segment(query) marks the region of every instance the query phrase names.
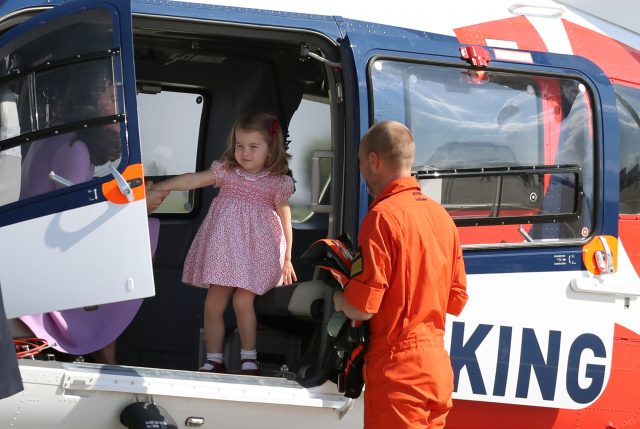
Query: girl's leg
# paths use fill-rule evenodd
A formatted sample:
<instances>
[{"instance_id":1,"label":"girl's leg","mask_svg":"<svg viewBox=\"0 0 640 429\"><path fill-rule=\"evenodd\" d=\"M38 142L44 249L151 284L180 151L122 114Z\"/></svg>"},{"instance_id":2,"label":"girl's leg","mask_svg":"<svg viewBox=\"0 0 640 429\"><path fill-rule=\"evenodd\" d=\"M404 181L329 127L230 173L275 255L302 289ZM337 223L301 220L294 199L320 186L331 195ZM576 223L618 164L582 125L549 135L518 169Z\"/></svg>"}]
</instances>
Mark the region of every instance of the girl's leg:
<instances>
[{"instance_id":1,"label":"girl's leg","mask_svg":"<svg viewBox=\"0 0 640 429\"><path fill-rule=\"evenodd\" d=\"M254 307L255 294L246 290L238 288L234 294L233 301L241 343L241 373L247 375L259 375L257 363L256 340L256 317Z\"/></svg>"},{"instance_id":2,"label":"girl's leg","mask_svg":"<svg viewBox=\"0 0 640 429\"><path fill-rule=\"evenodd\" d=\"M256 347L256 327L257 325L254 304L255 294L244 289L238 288L237 289L233 297L233 304L239 331L242 349L249 350L254 350Z\"/></svg>"},{"instance_id":3,"label":"girl's leg","mask_svg":"<svg viewBox=\"0 0 640 429\"><path fill-rule=\"evenodd\" d=\"M205 302L205 317L204 324L206 348L208 353L222 353L224 340L225 328L223 315L228 303L229 299L235 290L235 288L216 285L210 285Z\"/></svg>"}]
</instances>

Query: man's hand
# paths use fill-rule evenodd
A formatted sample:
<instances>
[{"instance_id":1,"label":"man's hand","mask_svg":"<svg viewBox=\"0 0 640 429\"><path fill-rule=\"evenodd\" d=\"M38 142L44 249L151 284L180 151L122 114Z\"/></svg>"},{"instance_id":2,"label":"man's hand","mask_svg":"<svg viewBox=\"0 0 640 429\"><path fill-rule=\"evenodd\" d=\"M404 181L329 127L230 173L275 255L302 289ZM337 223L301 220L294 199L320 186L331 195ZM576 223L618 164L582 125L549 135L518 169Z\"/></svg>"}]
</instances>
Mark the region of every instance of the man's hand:
<instances>
[{"instance_id":1,"label":"man's hand","mask_svg":"<svg viewBox=\"0 0 640 429\"><path fill-rule=\"evenodd\" d=\"M373 313L364 312L351 305L344 296L344 291L336 291L333 296L334 307L336 311L340 311L344 312L347 317L352 320L359 321L369 320L373 315Z\"/></svg>"},{"instance_id":2,"label":"man's hand","mask_svg":"<svg viewBox=\"0 0 640 429\"><path fill-rule=\"evenodd\" d=\"M147 181L145 186L146 200L147 208L147 212L150 213L157 209L167 196L169 195L170 191L165 191L154 189L154 183L151 181Z\"/></svg>"},{"instance_id":3,"label":"man's hand","mask_svg":"<svg viewBox=\"0 0 640 429\"><path fill-rule=\"evenodd\" d=\"M333 297L334 307L335 311L343 311L343 306L345 298L344 297L344 292L340 291L336 291L333 295Z\"/></svg>"}]
</instances>

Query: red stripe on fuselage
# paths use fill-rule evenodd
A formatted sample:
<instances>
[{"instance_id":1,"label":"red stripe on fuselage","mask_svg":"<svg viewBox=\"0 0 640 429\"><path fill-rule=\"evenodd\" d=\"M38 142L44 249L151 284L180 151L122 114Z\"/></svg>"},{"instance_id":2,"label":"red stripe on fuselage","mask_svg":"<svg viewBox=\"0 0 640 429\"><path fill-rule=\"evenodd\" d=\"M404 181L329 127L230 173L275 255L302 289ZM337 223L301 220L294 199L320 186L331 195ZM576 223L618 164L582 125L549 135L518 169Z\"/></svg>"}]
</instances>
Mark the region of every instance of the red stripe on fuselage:
<instances>
[{"instance_id":1,"label":"red stripe on fuselage","mask_svg":"<svg viewBox=\"0 0 640 429\"><path fill-rule=\"evenodd\" d=\"M518 49L547 52L547 48L542 39L534 27L525 16L518 16L516 17L482 23L460 28L454 29L455 34L461 44L486 45L486 39L494 39L498 40L511 41L517 44Z\"/></svg>"},{"instance_id":2,"label":"red stripe on fuselage","mask_svg":"<svg viewBox=\"0 0 640 429\"><path fill-rule=\"evenodd\" d=\"M623 83L629 83L636 87L640 78L638 71L640 67L640 52L612 38L563 19L562 21L566 30L574 54L585 57L596 63L612 81Z\"/></svg>"},{"instance_id":3,"label":"red stripe on fuselage","mask_svg":"<svg viewBox=\"0 0 640 429\"><path fill-rule=\"evenodd\" d=\"M619 237L624 246L624 248L637 274L640 276L640 215L628 215L619 215Z\"/></svg>"}]
</instances>

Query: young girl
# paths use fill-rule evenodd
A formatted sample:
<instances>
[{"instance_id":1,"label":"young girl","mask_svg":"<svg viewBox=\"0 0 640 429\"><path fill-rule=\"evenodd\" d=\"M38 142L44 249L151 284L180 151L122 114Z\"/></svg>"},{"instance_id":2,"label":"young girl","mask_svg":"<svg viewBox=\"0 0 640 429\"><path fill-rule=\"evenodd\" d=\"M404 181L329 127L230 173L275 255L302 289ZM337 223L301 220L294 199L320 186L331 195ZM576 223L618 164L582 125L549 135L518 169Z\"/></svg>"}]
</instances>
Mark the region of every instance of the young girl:
<instances>
[{"instance_id":1,"label":"young girl","mask_svg":"<svg viewBox=\"0 0 640 429\"><path fill-rule=\"evenodd\" d=\"M241 342L241 373L247 375L258 375L256 355L256 317L254 309L254 297L265 293L279 284L289 284L297 280L291 261L292 237L291 215L288 199L294 191L293 180L287 175L289 155L285 151L283 135L275 115L265 112L243 115L235 124L228 139L228 147L221 161L214 161L208 171L180 175L154 185L155 190L190 190L211 185L220 188L218 196L214 199L186 257L182 282L208 289L205 305L205 339L207 351L207 361L199 370L208 372L225 373L226 369L223 358L223 343L225 331L223 315L229 300L232 296Z\"/></svg>"}]
</instances>

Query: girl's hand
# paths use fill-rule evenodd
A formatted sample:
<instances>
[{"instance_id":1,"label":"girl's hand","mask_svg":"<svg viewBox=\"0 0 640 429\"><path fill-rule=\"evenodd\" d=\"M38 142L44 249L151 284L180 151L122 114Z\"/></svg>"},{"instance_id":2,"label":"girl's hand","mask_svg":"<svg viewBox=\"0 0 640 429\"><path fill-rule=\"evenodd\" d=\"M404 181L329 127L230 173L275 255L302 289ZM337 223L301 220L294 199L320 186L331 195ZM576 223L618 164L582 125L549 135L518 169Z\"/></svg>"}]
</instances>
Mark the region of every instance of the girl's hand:
<instances>
[{"instance_id":1,"label":"girl's hand","mask_svg":"<svg viewBox=\"0 0 640 429\"><path fill-rule=\"evenodd\" d=\"M293 268L292 264L290 260L285 260L285 261L282 268L282 278L283 280L282 285L287 285L292 283L295 281L297 281L297 277Z\"/></svg>"}]
</instances>

